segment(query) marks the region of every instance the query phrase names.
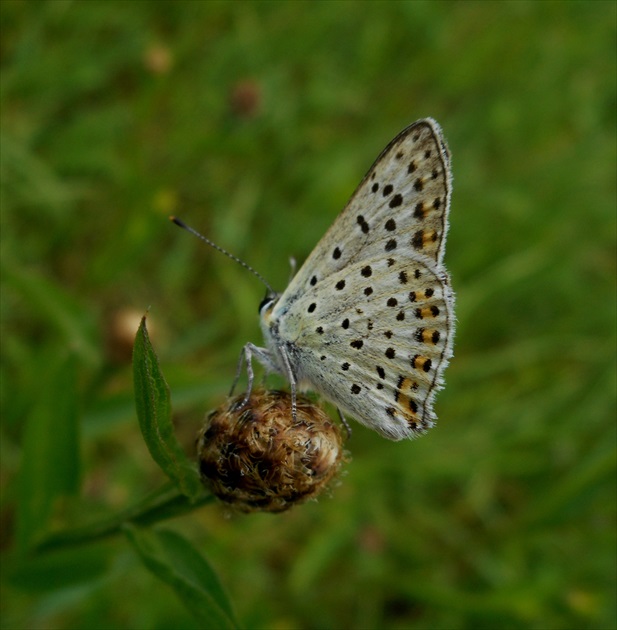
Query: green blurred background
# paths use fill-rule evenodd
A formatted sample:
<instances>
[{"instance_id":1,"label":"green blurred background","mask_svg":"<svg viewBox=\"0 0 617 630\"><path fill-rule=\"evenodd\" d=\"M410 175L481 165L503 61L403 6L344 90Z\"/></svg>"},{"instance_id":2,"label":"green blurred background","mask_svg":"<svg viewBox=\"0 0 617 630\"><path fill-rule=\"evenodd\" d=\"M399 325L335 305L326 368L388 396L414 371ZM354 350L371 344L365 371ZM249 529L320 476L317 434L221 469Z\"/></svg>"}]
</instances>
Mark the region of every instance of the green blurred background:
<instances>
[{"instance_id":1,"label":"green blurred background","mask_svg":"<svg viewBox=\"0 0 617 630\"><path fill-rule=\"evenodd\" d=\"M262 343L256 311L264 289L250 274L168 223L173 212L257 268L275 287L285 288L291 255L302 261L335 218L378 153L405 125L429 115L441 123L453 156L454 192L446 261L458 299L455 354L437 402L438 426L417 442L391 443L354 423L350 463L330 495L281 515L235 516L214 505L167 524L191 540L215 566L246 628L615 628L615 336L616 3L612 2L89 2L3 0L1 51L2 472L1 539L4 554L1 610L3 628L197 628L172 592L148 573L123 538L41 558L24 556L24 549L52 523L59 528L116 512L164 481L142 441L133 407L130 353L138 317L148 309L151 334L172 392L178 436L189 451L204 413L224 400L243 343Z\"/></svg>"}]
</instances>

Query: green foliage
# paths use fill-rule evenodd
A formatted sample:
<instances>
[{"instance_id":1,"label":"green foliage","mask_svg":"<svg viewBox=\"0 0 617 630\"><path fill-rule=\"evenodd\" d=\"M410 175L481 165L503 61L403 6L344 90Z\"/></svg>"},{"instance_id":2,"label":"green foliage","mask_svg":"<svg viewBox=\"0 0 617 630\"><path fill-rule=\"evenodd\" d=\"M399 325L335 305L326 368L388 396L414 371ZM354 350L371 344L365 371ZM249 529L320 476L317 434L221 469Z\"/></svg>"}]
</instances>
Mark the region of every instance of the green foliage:
<instances>
[{"instance_id":1,"label":"green foliage","mask_svg":"<svg viewBox=\"0 0 617 630\"><path fill-rule=\"evenodd\" d=\"M603 2L327 2L31 2L3 0L1 10L0 73L1 456L2 628L203 628L189 610L216 611L222 627L385 628L616 628L615 453L616 246L615 3ZM176 214L256 268L275 287L284 288L292 254L301 262L334 219L382 147L410 121L429 115L440 121L452 152L454 192L446 261L458 299L455 354L436 404L439 425L419 441L391 444L354 423L346 474L331 495L280 515L230 516L204 492L194 502L189 459L204 412L221 403L233 379L239 350L246 341L261 342L256 313L264 290L250 274L170 225L167 215ZM151 437L162 420L166 455L153 462L135 412L131 350L141 315L149 308L148 329L173 396L173 432L162 380L143 371L140 404ZM237 609L237 623L214 575L219 575ZM172 517L173 534L152 526ZM157 365L144 343L142 359Z\"/></svg>"},{"instance_id":2,"label":"green foliage","mask_svg":"<svg viewBox=\"0 0 617 630\"><path fill-rule=\"evenodd\" d=\"M215 572L195 548L183 537L171 531L162 530L156 531L140 530L134 526L126 525L125 531L128 538L148 569L162 581L171 586L187 608L191 611L198 621L201 628L222 630L238 628L238 624L234 619L231 605Z\"/></svg>"},{"instance_id":3,"label":"green foliage","mask_svg":"<svg viewBox=\"0 0 617 630\"><path fill-rule=\"evenodd\" d=\"M160 370L158 360L150 342L144 317L141 322L135 341L133 359L135 394L138 419L144 439L153 458L163 470L176 484L181 493L193 500L203 494L203 488L195 464L190 461L181 446L175 438L171 415L171 404L168 386Z\"/></svg>"},{"instance_id":4,"label":"green foliage","mask_svg":"<svg viewBox=\"0 0 617 630\"><path fill-rule=\"evenodd\" d=\"M78 493L80 478L79 447L79 396L76 385L76 360L71 356L47 365L47 378L37 390L36 401L25 424L23 440L23 464L20 471L19 493L22 500L18 503L17 522L17 542L23 552L40 536L47 531L51 522L55 503L63 497Z\"/></svg>"}]
</instances>

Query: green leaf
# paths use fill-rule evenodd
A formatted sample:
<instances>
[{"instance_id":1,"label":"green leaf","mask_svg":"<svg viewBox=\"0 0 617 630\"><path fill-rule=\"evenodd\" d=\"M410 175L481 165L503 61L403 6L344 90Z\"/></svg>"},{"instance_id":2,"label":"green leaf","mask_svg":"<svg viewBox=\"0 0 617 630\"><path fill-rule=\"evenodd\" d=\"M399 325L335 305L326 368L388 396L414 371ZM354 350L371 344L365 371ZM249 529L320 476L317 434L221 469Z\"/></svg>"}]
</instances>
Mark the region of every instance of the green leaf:
<instances>
[{"instance_id":1,"label":"green leaf","mask_svg":"<svg viewBox=\"0 0 617 630\"><path fill-rule=\"evenodd\" d=\"M77 359L72 355L45 366L45 378L41 378L35 406L27 419L24 438L23 462L20 474L20 486L18 510L18 538L20 549L25 550L47 529L55 506L60 497L77 494L80 479L78 395L77 390Z\"/></svg>"},{"instance_id":2,"label":"green leaf","mask_svg":"<svg viewBox=\"0 0 617 630\"><path fill-rule=\"evenodd\" d=\"M202 555L185 538L169 530L153 531L139 528L133 525L127 525L123 528L128 538L146 566L156 577L170 586L185 605L197 619L204 630L221 630L234 629L239 627L234 617L230 603L215 572Z\"/></svg>"},{"instance_id":3,"label":"green leaf","mask_svg":"<svg viewBox=\"0 0 617 630\"><path fill-rule=\"evenodd\" d=\"M203 488L194 464L188 458L176 439L171 418L171 406L169 388L160 370L157 357L151 345L146 326L146 318L143 317L135 339L133 361L135 396L138 419L143 436L152 457L164 471L177 485L181 492L192 500L196 499L203 494Z\"/></svg>"}]
</instances>

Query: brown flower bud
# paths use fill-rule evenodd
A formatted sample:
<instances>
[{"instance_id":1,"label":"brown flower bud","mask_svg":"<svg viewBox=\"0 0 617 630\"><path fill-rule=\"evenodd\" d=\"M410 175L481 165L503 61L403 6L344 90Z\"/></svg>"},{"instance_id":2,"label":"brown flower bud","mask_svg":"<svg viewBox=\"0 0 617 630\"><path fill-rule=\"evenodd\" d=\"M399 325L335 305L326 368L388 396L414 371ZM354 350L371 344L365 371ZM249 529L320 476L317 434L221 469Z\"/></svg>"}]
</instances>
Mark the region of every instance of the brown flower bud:
<instances>
[{"instance_id":1,"label":"brown flower bud","mask_svg":"<svg viewBox=\"0 0 617 630\"><path fill-rule=\"evenodd\" d=\"M200 472L204 483L221 500L242 512L262 511L281 512L322 492L338 471L343 458L342 436L339 429L321 409L305 397L298 396L296 421L292 419L291 395L287 392L259 390L252 393L246 405L240 407L244 394L231 399L207 416L206 422L197 439Z\"/></svg>"},{"instance_id":2,"label":"brown flower bud","mask_svg":"<svg viewBox=\"0 0 617 630\"><path fill-rule=\"evenodd\" d=\"M107 354L110 361L120 364L125 363L130 363L132 355L135 338L141 319L144 315L144 312L131 307L121 307L108 312L105 316L104 323L104 330ZM156 340L159 331L157 326L152 317L148 317L148 326L150 338Z\"/></svg>"},{"instance_id":3,"label":"brown flower bud","mask_svg":"<svg viewBox=\"0 0 617 630\"><path fill-rule=\"evenodd\" d=\"M246 79L236 83L231 90L229 98L230 108L233 114L239 118L248 119L253 118L259 114L262 103L262 90L260 85L257 81L250 79Z\"/></svg>"}]
</instances>

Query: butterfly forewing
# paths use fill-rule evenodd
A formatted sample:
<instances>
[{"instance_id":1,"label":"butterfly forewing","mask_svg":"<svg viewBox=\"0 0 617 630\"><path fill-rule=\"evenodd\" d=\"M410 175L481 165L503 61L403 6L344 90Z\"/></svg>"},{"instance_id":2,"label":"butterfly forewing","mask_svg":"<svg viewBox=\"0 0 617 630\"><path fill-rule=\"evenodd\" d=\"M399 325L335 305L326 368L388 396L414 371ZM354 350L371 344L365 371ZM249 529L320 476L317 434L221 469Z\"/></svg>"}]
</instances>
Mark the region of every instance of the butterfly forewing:
<instances>
[{"instance_id":1,"label":"butterfly forewing","mask_svg":"<svg viewBox=\"0 0 617 630\"><path fill-rule=\"evenodd\" d=\"M391 253L404 246L407 256L424 255L441 264L448 224L451 181L449 154L439 126L430 118L412 124L404 130L384 149L360 184L344 210L314 249L285 292L291 296L308 288L327 275L345 267L351 261Z\"/></svg>"}]
</instances>

